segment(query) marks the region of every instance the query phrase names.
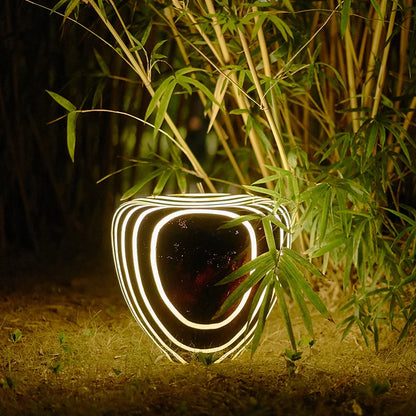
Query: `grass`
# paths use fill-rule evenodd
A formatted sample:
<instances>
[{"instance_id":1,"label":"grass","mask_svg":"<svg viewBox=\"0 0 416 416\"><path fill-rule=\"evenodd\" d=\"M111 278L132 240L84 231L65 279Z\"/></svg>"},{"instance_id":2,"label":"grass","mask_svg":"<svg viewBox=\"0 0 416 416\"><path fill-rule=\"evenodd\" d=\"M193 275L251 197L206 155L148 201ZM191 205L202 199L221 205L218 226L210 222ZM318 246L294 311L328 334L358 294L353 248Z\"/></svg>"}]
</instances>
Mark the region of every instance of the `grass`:
<instances>
[{"instance_id":1,"label":"grass","mask_svg":"<svg viewBox=\"0 0 416 416\"><path fill-rule=\"evenodd\" d=\"M316 343L310 348L307 342L299 347L302 355L289 373L284 351L290 347L282 320L275 309L266 325L262 341L256 354L251 359L249 351L236 360L217 365L208 366L196 361L188 365L170 363L149 340L134 321L124 303L112 269L82 262L77 266L73 262L57 265L51 265L38 270L28 267L17 271L5 270L0 286L0 415L118 415L280 415L340 414L371 415L408 415L416 412L416 400L412 393L416 388L416 338L414 332L398 345L390 332L384 332L378 353L366 347L359 333L352 331L344 341L340 342L341 333L334 324L315 316ZM293 310L293 329L301 339L304 331L301 317ZM324 298L330 296L329 287L320 289Z\"/></svg>"}]
</instances>

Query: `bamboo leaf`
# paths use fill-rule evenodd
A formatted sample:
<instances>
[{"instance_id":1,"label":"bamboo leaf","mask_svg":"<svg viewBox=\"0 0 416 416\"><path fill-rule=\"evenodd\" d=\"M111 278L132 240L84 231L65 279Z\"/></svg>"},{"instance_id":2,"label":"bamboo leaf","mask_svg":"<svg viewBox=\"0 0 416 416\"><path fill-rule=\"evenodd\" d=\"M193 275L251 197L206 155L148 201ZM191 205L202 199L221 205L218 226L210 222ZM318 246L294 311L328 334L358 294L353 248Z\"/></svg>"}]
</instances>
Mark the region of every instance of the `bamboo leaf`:
<instances>
[{"instance_id":1,"label":"bamboo leaf","mask_svg":"<svg viewBox=\"0 0 416 416\"><path fill-rule=\"evenodd\" d=\"M108 19L105 9L104 2L104 0L98 0L98 5L101 12L103 16L107 19Z\"/></svg>"},{"instance_id":2,"label":"bamboo leaf","mask_svg":"<svg viewBox=\"0 0 416 416\"><path fill-rule=\"evenodd\" d=\"M215 285L222 285L227 284L245 275L263 265L269 268L273 267L274 263L274 260L267 251L259 256L252 260L246 263L230 274L224 278L219 282Z\"/></svg>"},{"instance_id":3,"label":"bamboo leaf","mask_svg":"<svg viewBox=\"0 0 416 416\"><path fill-rule=\"evenodd\" d=\"M254 192L267 195L273 197L271 198L275 198L279 195L274 191L269 189L256 186L246 185L244 185L244 188Z\"/></svg>"},{"instance_id":4,"label":"bamboo leaf","mask_svg":"<svg viewBox=\"0 0 416 416\"><path fill-rule=\"evenodd\" d=\"M235 227L242 224L242 223L247 221L249 222L255 220L259 220L263 217L262 216L261 214L246 214L248 215L243 215L236 218L234 218L230 220L228 220L217 229L226 229Z\"/></svg>"},{"instance_id":5,"label":"bamboo leaf","mask_svg":"<svg viewBox=\"0 0 416 416\"><path fill-rule=\"evenodd\" d=\"M210 131L216 119L220 107L219 103L223 103L224 97L227 90L228 84L229 82L227 77L222 73L220 73L216 85L214 92L214 101L212 102L211 115L209 125L207 131L208 132Z\"/></svg>"},{"instance_id":6,"label":"bamboo leaf","mask_svg":"<svg viewBox=\"0 0 416 416\"><path fill-rule=\"evenodd\" d=\"M46 91L55 101L69 112L72 112L76 110L76 108L70 101L58 94L54 92L47 90Z\"/></svg>"},{"instance_id":7,"label":"bamboo leaf","mask_svg":"<svg viewBox=\"0 0 416 416\"><path fill-rule=\"evenodd\" d=\"M102 57L96 49L94 49L94 54L102 72L103 72L104 75L108 76L110 75L110 71L107 65Z\"/></svg>"},{"instance_id":8,"label":"bamboo leaf","mask_svg":"<svg viewBox=\"0 0 416 416\"><path fill-rule=\"evenodd\" d=\"M302 293L301 289L296 279L294 279L291 273L286 266L285 262L281 262L279 269L279 276L282 276L283 272L285 274L289 285L292 296L301 314L304 325L307 330L310 337L314 338L313 331L313 327L311 317L308 308L304 299Z\"/></svg>"},{"instance_id":9,"label":"bamboo leaf","mask_svg":"<svg viewBox=\"0 0 416 416\"><path fill-rule=\"evenodd\" d=\"M307 253L310 253L312 258L317 258L334 249L342 246L345 242L345 236L342 234L336 234L323 246L314 252L312 247L312 250L308 250Z\"/></svg>"},{"instance_id":10,"label":"bamboo leaf","mask_svg":"<svg viewBox=\"0 0 416 416\"><path fill-rule=\"evenodd\" d=\"M162 192L166 184L170 178L173 172L173 170L171 169L165 169L167 170L163 171L159 178L157 183L152 193L155 196L160 195Z\"/></svg>"},{"instance_id":11,"label":"bamboo leaf","mask_svg":"<svg viewBox=\"0 0 416 416\"><path fill-rule=\"evenodd\" d=\"M71 0L60 0L51 10L51 14L55 12L57 10L64 4L69 2Z\"/></svg>"},{"instance_id":12,"label":"bamboo leaf","mask_svg":"<svg viewBox=\"0 0 416 416\"><path fill-rule=\"evenodd\" d=\"M129 198L133 195L137 193L141 188L156 177L160 175L163 171L163 169L159 168L147 175L143 178L137 183L126 191L121 198L121 200L124 200Z\"/></svg>"},{"instance_id":13,"label":"bamboo leaf","mask_svg":"<svg viewBox=\"0 0 416 416\"><path fill-rule=\"evenodd\" d=\"M277 29L281 34L285 41L288 41L288 37L293 38L293 35L292 31L288 25L283 20L272 14L266 14L267 18L274 24Z\"/></svg>"},{"instance_id":14,"label":"bamboo leaf","mask_svg":"<svg viewBox=\"0 0 416 416\"><path fill-rule=\"evenodd\" d=\"M294 334L288 307L286 301L281 285L278 279L277 281L276 279L274 289L275 287L275 292L277 296L279 308L281 312L285 325L288 334L292 349L296 351L297 347Z\"/></svg>"},{"instance_id":15,"label":"bamboo leaf","mask_svg":"<svg viewBox=\"0 0 416 416\"><path fill-rule=\"evenodd\" d=\"M321 212L319 224L318 235L318 240L319 240L321 244L324 240L325 235L327 231L328 219L331 205L332 195L332 189L327 187L324 197L321 208Z\"/></svg>"},{"instance_id":16,"label":"bamboo leaf","mask_svg":"<svg viewBox=\"0 0 416 416\"><path fill-rule=\"evenodd\" d=\"M67 146L70 157L72 161L73 163L74 161L75 150L76 138L76 125L77 117L78 115L76 111L70 111L72 112L68 113L67 120Z\"/></svg>"},{"instance_id":17,"label":"bamboo leaf","mask_svg":"<svg viewBox=\"0 0 416 416\"><path fill-rule=\"evenodd\" d=\"M181 82L181 86L184 80L186 80L185 84L186 83L190 84L197 88L199 91L203 92L206 97L212 102L216 102L216 99L213 93L202 83L198 80L190 77L179 77L179 82ZM221 106L221 102L217 102L218 105Z\"/></svg>"},{"instance_id":18,"label":"bamboo leaf","mask_svg":"<svg viewBox=\"0 0 416 416\"><path fill-rule=\"evenodd\" d=\"M261 338L268 313L270 309L270 305L273 297L273 285L265 280L266 284L265 292L265 296L262 302L260 307L258 321L253 337L251 344L251 355L253 355L257 349ZM259 287L258 292L263 291L262 287Z\"/></svg>"},{"instance_id":19,"label":"bamboo leaf","mask_svg":"<svg viewBox=\"0 0 416 416\"><path fill-rule=\"evenodd\" d=\"M185 173L181 170L180 169L176 169L175 171L176 179L177 184L179 189L181 193L185 193L187 189L187 182Z\"/></svg>"},{"instance_id":20,"label":"bamboo leaf","mask_svg":"<svg viewBox=\"0 0 416 416\"><path fill-rule=\"evenodd\" d=\"M174 76L170 76L163 81L157 89L148 106L145 115L145 119L146 121L159 104L161 97L165 92L168 86L172 81Z\"/></svg>"},{"instance_id":21,"label":"bamboo leaf","mask_svg":"<svg viewBox=\"0 0 416 416\"><path fill-rule=\"evenodd\" d=\"M231 293L221 306L219 312L214 316L216 317L221 315L224 313L245 295L247 291L256 285L267 273L271 268L271 264L266 263L257 267L252 274L245 278L245 280L237 286L235 290Z\"/></svg>"},{"instance_id":22,"label":"bamboo leaf","mask_svg":"<svg viewBox=\"0 0 416 416\"><path fill-rule=\"evenodd\" d=\"M318 277L322 277L323 276L321 272L310 262L304 258L292 249L286 247L284 248L283 249L283 255L287 255L288 256L296 263L301 267L303 268L312 274Z\"/></svg>"},{"instance_id":23,"label":"bamboo leaf","mask_svg":"<svg viewBox=\"0 0 416 416\"><path fill-rule=\"evenodd\" d=\"M263 228L265 235L269 252L275 254L276 252L276 246L273 231L270 220L266 217L265 216L262 220Z\"/></svg>"},{"instance_id":24,"label":"bamboo leaf","mask_svg":"<svg viewBox=\"0 0 416 416\"><path fill-rule=\"evenodd\" d=\"M383 20L383 16L378 2L377 0L370 0L372 5L376 11L379 17L379 18Z\"/></svg>"},{"instance_id":25,"label":"bamboo leaf","mask_svg":"<svg viewBox=\"0 0 416 416\"><path fill-rule=\"evenodd\" d=\"M159 107L156 114L154 125L154 136L156 136L163 123L164 120L167 113L169 104L174 90L177 83L171 78L171 82L167 84L166 89L164 90L159 103Z\"/></svg>"},{"instance_id":26,"label":"bamboo leaf","mask_svg":"<svg viewBox=\"0 0 416 416\"><path fill-rule=\"evenodd\" d=\"M78 7L81 0L72 0L68 5L65 11L64 16L64 20L66 20L74 10L77 6Z\"/></svg>"},{"instance_id":27,"label":"bamboo leaf","mask_svg":"<svg viewBox=\"0 0 416 416\"><path fill-rule=\"evenodd\" d=\"M315 293L307 281L302 274L287 256L282 256L280 260L280 266L286 267L288 275L293 279L295 279L299 287L312 304L317 310L321 315L330 320L332 320L328 311L325 305L317 293Z\"/></svg>"}]
</instances>

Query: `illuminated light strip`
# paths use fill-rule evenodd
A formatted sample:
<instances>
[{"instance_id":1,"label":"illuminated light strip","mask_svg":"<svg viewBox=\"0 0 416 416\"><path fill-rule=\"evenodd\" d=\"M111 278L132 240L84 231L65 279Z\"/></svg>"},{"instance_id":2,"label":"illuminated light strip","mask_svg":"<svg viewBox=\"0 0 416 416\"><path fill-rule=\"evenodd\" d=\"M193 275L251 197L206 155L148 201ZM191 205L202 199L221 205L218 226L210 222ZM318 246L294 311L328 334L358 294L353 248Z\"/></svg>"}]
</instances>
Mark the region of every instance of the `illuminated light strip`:
<instances>
[{"instance_id":1,"label":"illuminated light strip","mask_svg":"<svg viewBox=\"0 0 416 416\"><path fill-rule=\"evenodd\" d=\"M201 324L190 321L183 316L174 306L169 299L164 290L161 282L158 268L156 255L158 235L164 225L171 220L180 216L196 214L205 214L223 216L230 218L239 218L238 214L226 211L202 209L183 209L165 217L154 227L151 240L151 247L150 252L153 275L160 294L165 303L176 318L185 325L195 329L207 330L212 329L218 329L230 323L241 311L244 307L250 295L251 289L246 292L235 311L226 319L220 322L209 324ZM257 242L255 232L252 226L246 221L242 223L246 228L250 236L251 252L251 261L257 257Z\"/></svg>"},{"instance_id":2,"label":"illuminated light strip","mask_svg":"<svg viewBox=\"0 0 416 416\"><path fill-rule=\"evenodd\" d=\"M215 362L220 362L230 355L237 356L244 350L245 345L252 339L258 320L258 313L265 291L261 295L250 318L249 322L245 323L233 338L222 345L211 348L197 348L186 345L180 342L162 326L160 321L152 309L149 300L145 301L142 295L146 296L140 274L140 268L138 264L137 243L138 228L137 221L141 222L151 208L151 212L165 208L195 208L203 207L208 208L204 213L211 214L216 210L208 209L224 207L244 210L264 214L264 211L275 214L278 220L290 227L290 218L287 211L284 207L277 207L278 214L274 210L273 202L261 197L222 195L201 195L193 196L163 197L137 199L122 205L114 216L112 230L113 255L116 265L116 269L123 295L134 317L141 325L145 331L169 358L185 363L184 359L159 336L157 332L160 331L166 335L168 340L178 347L191 352L225 352ZM131 240L131 246L127 247L133 251L134 274L136 278L141 298L153 322L149 322L141 308L134 292L129 271L129 263L126 257L126 231L130 220L140 209L144 210L135 221L133 230L136 237ZM280 229L280 246L285 245L290 247L291 239L290 234L286 236L286 232ZM267 314L268 315L276 301L275 295ZM231 218L237 218L240 214L232 213ZM163 287L159 275L159 285L158 290ZM164 224L159 220L159 232ZM154 238L155 243L154 252L157 248L157 238ZM252 206L265 210L262 212ZM119 233L121 223L123 232ZM157 270L157 260L154 264ZM172 218L179 216L174 214ZM279 216L283 216L283 222ZM170 302L168 298L165 293L166 299ZM225 211L230 215L230 211Z\"/></svg>"}]
</instances>

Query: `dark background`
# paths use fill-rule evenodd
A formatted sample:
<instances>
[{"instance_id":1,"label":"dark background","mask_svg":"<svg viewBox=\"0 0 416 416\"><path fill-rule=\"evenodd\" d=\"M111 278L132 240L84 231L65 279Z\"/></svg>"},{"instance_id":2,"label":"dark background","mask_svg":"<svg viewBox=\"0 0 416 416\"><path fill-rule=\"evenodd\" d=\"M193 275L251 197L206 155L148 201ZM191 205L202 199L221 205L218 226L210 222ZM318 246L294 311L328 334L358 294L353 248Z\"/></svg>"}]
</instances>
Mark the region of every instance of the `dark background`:
<instances>
[{"instance_id":1,"label":"dark background","mask_svg":"<svg viewBox=\"0 0 416 416\"><path fill-rule=\"evenodd\" d=\"M74 24L62 24L62 18L50 15L48 11L20 0L2 0L0 5L0 250L3 266L21 262L28 257L38 261L68 260L83 253L87 257L110 253L110 226L112 213L119 202L120 192L119 178L113 177L98 184L98 180L118 168L123 150L114 139L114 133L121 122L118 118L105 115L89 115L77 123L77 141L75 163L71 162L66 146L66 126L65 119L49 123L65 114L65 110L57 105L45 91L50 90L61 94L79 107L85 99L93 94L102 78L97 75L98 67L93 50L103 46ZM110 89L108 85L100 90L99 103L104 106L110 102L117 108L117 101L122 99L122 89ZM97 24L85 17L87 24ZM110 65L118 64L110 59Z\"/></svg>"}]
</instances>

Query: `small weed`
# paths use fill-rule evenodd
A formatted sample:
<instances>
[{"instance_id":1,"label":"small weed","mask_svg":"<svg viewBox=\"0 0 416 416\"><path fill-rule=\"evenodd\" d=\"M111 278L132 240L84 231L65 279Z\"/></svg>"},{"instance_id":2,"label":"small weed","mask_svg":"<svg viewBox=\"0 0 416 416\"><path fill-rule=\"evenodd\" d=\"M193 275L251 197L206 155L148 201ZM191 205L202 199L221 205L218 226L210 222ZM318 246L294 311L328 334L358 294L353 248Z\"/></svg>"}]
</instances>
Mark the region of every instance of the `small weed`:
<instances>
[{"instance_id":1,"label":"small weed","mask_svg":"<svg viewBox=\"0 0 416 416\"><path fill-rule=\"evenodd\" d=\"M68 344L66 340L66 336L64 332L61 332L59 335L59 342L62 347L62 348L65 353L69 353L71 352L71 348Z\"/></svg>"},{"instance_id":2,"label":"small weed","mask_svg":"<svg viewBox=\"0 0 416 416\"><path fill-rule=\"evenodd\" d=\"M121 374L121 370L115 369L117 368L112 368L113 371L116 376L120 375Z\"/></svg>"},{"instance_id":3,"label":"small weed","mask_svg":"<svg viewBox=\"0 0 416 416\"><path fill-rule=\"evenodd\" d=\"M4 377L6 378L1 377L0 380L0 388L4 388L8 387L11 389L15 387L16 386L16 382L9 376Z\"/></svg>"},{"instance_id":4,"label":"small weed","mask_svg":"<svg viewBox=\"0 0 416 416\"><path fill-rule=\"evenodd\" d=\"M196 360L207 366L211 365L217 358L217 356L213 353L198 353L196 356Z\"/></svg>"},{"instance_id":5,"label":"small weed","mask_svg":"<svg viewBox=\"0 0 416 416\"><path fill-rule=\"evenodd\" d=\"M306 346L310 347L310 348L315 344L315 340L310 337L307 335L305 335L298 341L298 345L299 347Z\"/></svg>"},{"instance_id":6,"label":"small weed","mask_svg":"<svg viewBox=\"0 0 416 416\"><path fill-rule=\"evenodd\" d=\"M58 374L59 373L63 370L64 366L64 364L63 362L59 362L54 365L56 366L51 366L50 369L54 374Z\"/></svg>"},{"instance_id":7,"label":"small weed","mask_svg":"<svg viewBox=\"0 0 416 416\"><path fill-rule=\"evenodd\" d=\"M391 384L389 380L384 380L380 381L375 379L376 378L371 377L370 380L370 392L372 396L378 396L383 394L389 391L391 387Z\"/></svg>"},{"instance_id":8,"label":"small weed","mask_svg":"<svg viewBox=\"0 0 416 416\"><path fill-rule=\"evenodd\" d=\"M10 334L9 341L13 343L14 343L18 342L21 338L22 336L22 332L18 329L11 333Z\"/></svg>"},{"instance_id":9,"label":"small weed","mask_svg":"<svg viewBox=\"0 0 416 416\"><path fill-rule=\"evenodd\" d=\"M296 367L295 362L299 360L300 359L302 355L302 351L294 351L287 349L285 351L284 357L286 361L286 365L288 372L290 376L294 374L295 372Z\"/></svg>"},{"instance_id":10,"label":"small weed","mask_svg":"<svg viewBox=\"0 0 416 416\"><path fill-rule=\"evenodd\" d=\"M96 334L96 330L94 329L85 329L82 333L82 335L86 336L90 336L91 337L95 335Z\"/></svg>"}]
</instances>

